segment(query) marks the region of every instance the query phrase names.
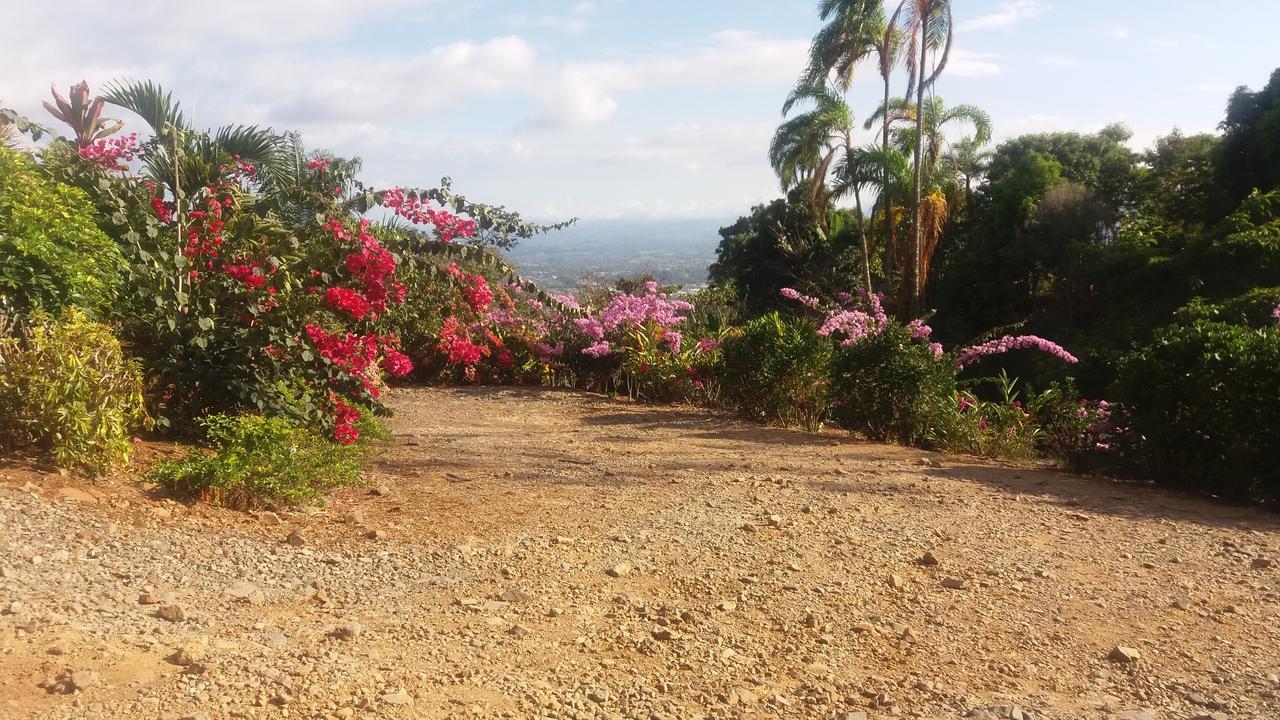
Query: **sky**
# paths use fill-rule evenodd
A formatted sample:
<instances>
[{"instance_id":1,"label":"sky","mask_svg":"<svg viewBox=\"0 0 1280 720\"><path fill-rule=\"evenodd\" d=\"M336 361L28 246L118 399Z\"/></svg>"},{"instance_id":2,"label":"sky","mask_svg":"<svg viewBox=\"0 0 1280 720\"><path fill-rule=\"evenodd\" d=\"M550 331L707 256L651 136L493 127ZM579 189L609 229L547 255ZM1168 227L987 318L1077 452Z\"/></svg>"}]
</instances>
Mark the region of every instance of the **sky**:
<instances>
[{"instance_id":1,"label":"sky","mask_svg":"<svg viewBox=\"0 0 1280 720\"><path fill-rule=\"evenodd\" d=\"M83 79L96 88L115 78L153 79L174 92L200 128L240 122L302 131L306 145L364 159L364 180L378 186L432 186L445 174L472 200L506 205L532 218L733 217L780 193L766 159L768 140L780 120L779 107L803 66L810 38L820 25L813 0L378 0L216 0L65 0L59 3L13 0L0 11L0 45L6 57L0 80L0 103L52 126L56 123L40 106L53 82L63 89ZM949 104L974 103L991 113L997 141L1031 131L1095 130L1115 121L1129 125L1136 150L1176 127L1186 133L1213 131L1235 86L1261 87L1279 62L1272 31L1280 22L1280 1L1237 0L1229 16L1208 12L1203 3L1174 0L952 0L957 28L952 58L935 91ZM882 89L870 65L857 78L851 100L859 118L873 111Z\"/></svg>"}]
</instances>

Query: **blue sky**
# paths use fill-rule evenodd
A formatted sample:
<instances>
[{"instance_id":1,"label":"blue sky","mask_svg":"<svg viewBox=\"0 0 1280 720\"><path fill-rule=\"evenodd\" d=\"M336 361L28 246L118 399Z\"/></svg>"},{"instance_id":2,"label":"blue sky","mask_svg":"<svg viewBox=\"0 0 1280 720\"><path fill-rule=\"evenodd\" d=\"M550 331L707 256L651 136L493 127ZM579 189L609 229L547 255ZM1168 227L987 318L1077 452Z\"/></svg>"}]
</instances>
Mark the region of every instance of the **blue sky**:
<instances>
[{"instance_id":1,"label":"blue sky","mask_svg":"<svg viewBox=\"0 0 1280 720\"><path fill-rule=\"evenodd\" d=\"M7 57L0 99L36 119L50 120L40 106L52 81L63 88L83 78L96 87L115 77L151 78L174 90L201 126L240 121L302 130L309 144L364 158L366 179L379 184L428 185L448 174L469 198L506 204L534 217L733 216L779 193L764 156L783 99L803 64L808 41L818 26L814 0L529 0L382 0L375 5L349 0L222 0L212 3L167 0L26 2L5 9L0 38ZM998 139L1028 132L1063 129L1093 130L1120 121L1132 128L1136 148L1177 127L1188 133L1212 130L1221 118L1226 98L1236 85L1261 86L1279 61L1271 30L1280 24L1280 2L1239 0L1229 16L1208 12L1202 3L1137 0L952 0L958 26L953 59L936 90L949 104L976 103L992 115ZM858 115L869 114L881 92L873 68L852 96Z\"/></svg>"}]
</instances>

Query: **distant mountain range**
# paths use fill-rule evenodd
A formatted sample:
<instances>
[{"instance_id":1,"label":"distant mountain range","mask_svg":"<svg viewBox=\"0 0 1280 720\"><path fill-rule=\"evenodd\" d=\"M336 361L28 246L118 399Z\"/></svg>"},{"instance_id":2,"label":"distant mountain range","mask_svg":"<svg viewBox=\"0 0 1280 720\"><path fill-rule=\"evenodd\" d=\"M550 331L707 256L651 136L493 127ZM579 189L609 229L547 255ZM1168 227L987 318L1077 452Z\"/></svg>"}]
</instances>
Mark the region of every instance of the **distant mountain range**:
<instances>
[{"instance_id":1,"label":"distant mountain range","mask_svg":"<svg viewBox=\"0 0 1280 720\"><path fill-rule=\"evenodd\" d=\"M623 275L652 274L664 283L681 284L691 289L706 284L708 267L714 260L719 240L718 229L732 223L734 219L718 218L692 219L632 219L580 221L571 227L527 240L506 255L518 265L521 275L549 290L567 290L577 287L582 278L607 281Z\"/></svg>"}]
</instances>

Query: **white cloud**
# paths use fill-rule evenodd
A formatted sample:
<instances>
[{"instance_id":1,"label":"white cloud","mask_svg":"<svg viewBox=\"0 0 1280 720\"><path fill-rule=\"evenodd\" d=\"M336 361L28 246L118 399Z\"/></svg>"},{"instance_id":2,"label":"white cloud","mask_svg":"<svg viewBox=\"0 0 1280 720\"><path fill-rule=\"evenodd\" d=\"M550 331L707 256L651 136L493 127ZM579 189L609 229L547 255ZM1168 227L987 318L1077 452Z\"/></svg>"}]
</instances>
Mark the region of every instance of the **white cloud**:
<instances>
[{"instance_id":1,"label":"white cloud","mask_svg":"<svg viewBox=\"0 0 1280 720\"><path fill-rule=\"evenodd\" d=\"M1034 20L1052 7L1041 0L1008 0L1001 4L997 10L991 13L958 23L957 28L961 31L998 28L1005 29L1011 28L1025 20Z\"/></svg>"},{"instance_id":2,"label":"white cloud","mask_svg":"<svg viewBox=\"0 0 1280 720\"><path fill-rule=\"evenodd\" d=\"M1114 26L1107 29L1108 34L1115 39L1122 40L1128 39L1130 35L1128 30L1124 28L1116 26Z\"/></svg>"},{"instance_id":3,"label":"white cloud","mask_svg":"<svg viewBox=\"0 0 1280 720\"><path fill-rule=\"evenodd\" d=\"M1168 49L1176 46L1177 42L1173 40L1163 39L1156 40L1152 40L1150 44L1154 47L1161 49Z\"/></svg>"},{"instance_id":4,"label":"white cloud","mask_svg":"<svg viewBox=\"0 0 1280 720\"><path fill-rule=\"evenodd\" d=\"M1001 69L996 60L998 56L992 53L973 52L964 50L953 50L945 71L947 75L963 77L971 77L995 75L1000 74Z\"/></svg>"}]
</instances>

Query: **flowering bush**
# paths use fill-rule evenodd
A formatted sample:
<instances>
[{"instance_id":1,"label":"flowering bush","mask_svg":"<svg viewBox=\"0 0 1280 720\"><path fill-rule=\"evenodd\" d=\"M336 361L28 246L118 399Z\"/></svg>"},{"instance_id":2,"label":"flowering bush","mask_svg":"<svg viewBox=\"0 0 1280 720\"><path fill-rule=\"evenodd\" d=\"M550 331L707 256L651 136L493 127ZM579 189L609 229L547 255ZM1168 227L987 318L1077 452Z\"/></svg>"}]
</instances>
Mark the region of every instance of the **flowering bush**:
<instances>
[{"instance_id":1,"label":"flowering bush","mask_svg":"<svg viewBox=\"0 0 1280 720\"><path fill-rule=\"evenodd\" d=\"M1122 419L1124 414L1119 406L1105 400L1079 399L1072 384L1068 382L1064 385L1056 385L1030 399L1035 413L1035 421L1041 432L1036 439L1038 451L1045 455L1061 459L1072 469L1078 472L1085 472L1104 466L1115 466L1119 455L1126 451L1131 443Z\"/></svg>"},{"instance_id":2,"label":"flowering bush","mask_svg":"<svg viewBox=\"0 0 1280 720\"><path fill-rule=\"evenodd\" d=\"M687 344L681 330L693 306L688 302L672 298L660 291L656 282L647 280L637 294L620 292L613 295L606 306L598 312L590 310L571 320L576 332L569 332L564 339L568 351L563 360L579 378L600 389L621 389L634 398L652 401L691 400L706 394L710 380L709 368L714 364L719 342L707 337Z\"/></svg>"},{"instance_id":3,"label":"flowering bush","mask_svg":"<svg viewBox=\"0 0 1280 720\"><path fill-rule=\"evenodd\" d=\"M952 414L956 396L955 368L952 364L941 360L929 344L922 343L918 329L912 329L888 319L881 328L836 353L832 362L833 415L841 426L876 440L890 440L913 445L934 445L941 442L940 436Z\"/></svg>"}]
</instances>

